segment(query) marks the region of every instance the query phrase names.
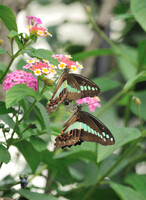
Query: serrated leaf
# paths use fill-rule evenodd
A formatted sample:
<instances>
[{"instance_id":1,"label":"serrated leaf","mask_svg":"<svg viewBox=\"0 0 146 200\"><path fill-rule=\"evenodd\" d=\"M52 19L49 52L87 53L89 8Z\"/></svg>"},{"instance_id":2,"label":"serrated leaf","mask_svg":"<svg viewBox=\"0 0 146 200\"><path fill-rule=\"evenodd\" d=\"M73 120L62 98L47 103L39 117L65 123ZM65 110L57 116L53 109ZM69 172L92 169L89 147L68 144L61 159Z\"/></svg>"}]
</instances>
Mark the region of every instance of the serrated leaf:
<instances>
[{"instance_id":1,"label":"serrated leaf","mask_svg":"<svg viewBox=\"0 0 146 200\"><path fill-rule=\"evenodd\" d=\"M132 199L137 200L145 200L141 194L133 189L133 188L119 184L115 183L111 183L110 185L112 188L117 194L120 198L120 199L124 200L128 200Z\"/></svg>"},{"instance_id":2,"label":"serrated leaf","mask_svg":"<svg viewBox=\"0 0 146 200\"><path fill-rule=\"evenodd\" d=\"M7 51L4 49L0 47L0 54L5 54Z\"/></svg>"},{"instance_id":3,"label":"serrated leaf","mask_svg":"<svg viewBox=\"0 0 146 200\"><path fill-rule=\"evenodd\" d=\"M139 0L141 1L137 0L133 0L129 1L131 2L131 9L134 16L136 20L141 26L146 32L146 19L145 21L146 17L146 1L144 0Z\"/></svg>"},{"instance_id":4,"label":"serrated leaf","mask_svg":"<svg viewBox=\"0 0 146 200\"><path fill-rule=\"evenodd\" d=\"M39 193L28 191L30 190L22 189L21 189L17 192L19 192L19 194L26 198L30 200L57 200L59 199L51 195Z\"/></svg>"},{"instance_id":5,"label":"serrated leaf","mask_svg":"<svg viewBox=\"0 0 146 200\"><path fill-rule=\"evenodd\" d=\"M129 89L137 83L139 82L146 81L146 71L143 71L141 72L132 78L125 84L124 89L127 90Z\"/></svg>"},{"instance_id":6,"label":"serrated leaf","mask_svg":"<svg viewBox=\"0 0 146 200\"><path fill-rule=\"evenodd\" d=\"M105 92L116 88L121 86L121 83L116 80L112 80L108 78L103 78L105 77L101 78L96 78L91 80L96 83L99 87L101 90L101 92Z\"/></svg>"},{"instance_id":7,"label":"serrated leaf","mask_svg":"<svg viewBox=\"0 0 146 200\"><path fill-rule=\"evenodd\" d=\"M112 153L117 149L127 143L131 141L140 137L141 136L141 132L138 129L134 128L129 128L123 127L125 128L115 128L111 130L112 133L115 139L115 144L110 146L108 146L98 145L98 153L97 158L98 162L102 161L104 159Z\"/></svg>"},{"instance_id":8,"label":"serrated leaf","mask_svg":"<svg viewBox=\"0 0 146 200\"><path fill-rule=\"evenodd\" d=\"M53 52L48 50L42 49L36 49L31 47L27 47L24 51L26 53L31 57L35 57L39 59L45 59L49 61L51 63L49 64L58 65L58 61L52 57L53 54L57 54Z\"/></svg>"},{"instance_id":9,"label":"serrated leaf","mask_svg":"<svg viewBox=\"0 0 146 200\"><path fill-rule=\"evenodd\" d=\"M34 173L36 169L37 168L41 161L41 153L35 150L31 143L25 140L24 139L21 143L21 141L14 144L19 150L22 154L26 160L28 164L32 170Z\"/></svg>"},{"instance_id":10,"label":"serrated leaf","mask_svg":"<svg viewBox=\"0 0 146 200\"><path fill-rule=\"evenodd\" d=\"M33 146L36 150L40 152L46 149L46 144L47 146L46 142L37 136L31 136L30 139L30 141Z\"/></svg>"},{"instance_id":11,"label":"serrated leaf","mask_svg":"<svg viewBox=\"0 0 146 200\"><path fill-rule=\"evenodd\" d=\"M42 98L42 95L35 91L31 88L30 89L27 85L23 84L19 84L12 86L8 91L6 95L6 107L8 108L15 105L17 103L25 97L27 96L31 96L32 97L38 101Z\"/></svg>"},{"instance_id":12,"label":"serrated leaf","mask_svg":"<svg viewBox=\"0 0 146 200\"><path fill-rule=\"evenodd\" d=\"M4 147L1 143L0 146L0 162L3 162L7 164L10 160L11 157L9 152L8 151L6 147Z\"/></svg>"},{"instance_id":13,"label":"serrated leaf","mask_svg":"<svg viewBox=\"0 0 146 200\"><path fill-rule=\"evenodd\" d=\"M8 29L9 31L13 30L17 31L17 27L15 15L14 14L10 8L4 5L0 4L0 17Z\"/></svg>"},{"instance_id":14,"label":"serrated leaf","mask_svg":"<svg viewBox=\"0 0 146 200\"><path fill-rule=\"evenodd\" d=\"M99 50L94 50L88 51L77 53L72 55L73 59L73 60L77 61L75 60L82 60L92 56L100 56L104 55L102 56L107 55L111 55L115 54L113 50L109 49L97 49Z\"/></svg>"}]
</instances>

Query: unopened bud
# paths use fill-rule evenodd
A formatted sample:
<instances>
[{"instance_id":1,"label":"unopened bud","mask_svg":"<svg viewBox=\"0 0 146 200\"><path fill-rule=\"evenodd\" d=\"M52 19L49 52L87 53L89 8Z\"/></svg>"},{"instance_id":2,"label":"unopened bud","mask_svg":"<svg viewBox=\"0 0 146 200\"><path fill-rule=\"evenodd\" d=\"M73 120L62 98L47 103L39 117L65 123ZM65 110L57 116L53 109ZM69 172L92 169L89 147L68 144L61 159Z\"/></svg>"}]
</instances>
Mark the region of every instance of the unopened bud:
<instances>
[{"instance_id":1,"label":"unopened bud","mask_svg":"<svg viewBox=\"0 0 146 200\"><path fill-rule=\"evenodd\" d=\"M137 97L133 97L133 101L138 105L142 103L141 102L139 98Z\"/></svg>"},{"instance_id":2,"label":"unopened bud","mask_svg":"<svg viewBox=\"0 0 146 200\"><path fill-rule=\"evenodd\" d=\"M88 4L88 6L86 6L86 9L88 13L91 13L91 8Z\"/></svg>"},{"instance_id":3,"label":"unopened bud","mask_svg":"<svg viewBox=\"0 0 146 200\"><path fill-rule=\"evenodd\" d=\"M49 86L53 85L53 81L50 79L44 78L44 80L43 80L45 84L45 85L49 85Z\"/></svg>"},{"instance_id":4,"label":"unopened bud","mask_svg":"<svg viewBox=\"0 0 146 200\"><path fill-rule=\"evenodd\" d=\"M31 123L28 125L28 128L35 129L36 127L36 125Z\"/></svg>"},{"instance_id":5,"label":"unopened bud","mask_svg":"<svg viewBox=\"0 0 146 200\"><path fill-rule=\"evenodd\" d=\"M0 41L0 46L3 44L3 40L1 38Z\"/></svg>"}]
</instances>

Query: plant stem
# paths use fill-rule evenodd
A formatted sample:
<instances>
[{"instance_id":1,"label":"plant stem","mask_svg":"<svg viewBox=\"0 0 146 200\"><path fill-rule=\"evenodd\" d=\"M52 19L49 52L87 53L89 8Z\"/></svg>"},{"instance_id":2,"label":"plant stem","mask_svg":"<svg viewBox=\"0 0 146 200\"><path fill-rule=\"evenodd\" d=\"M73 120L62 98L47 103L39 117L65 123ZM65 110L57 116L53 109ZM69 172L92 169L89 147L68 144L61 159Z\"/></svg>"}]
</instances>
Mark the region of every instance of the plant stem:
<instances>
[{"instance_id":1,"label":"plant stem","mask_svg":"<svg viewBox=\"0 0 146 200\"><path fill-rule=\"evenodd\" d=\"M130 115L130 108L132 100L132 95L130 95L128 101L128 103L125 109L125 116L124 117L125 121L124 119L125 123L125 126L128 126L128 123Z\"/></svg>"},{"instance_id":2,"label":"plant stem","mask_svg":"<svg viewBox=\"0 0 146 200\"><path fill-rule=\"evenodd\" d=\"M133 143L130 147L126 150L125 151L121 156L111 168L101 177L98 181L89 191L85 197L84 200L88 200L91 199L92 194L93 194L99 185L104 179L106 177L112 172L127 155L135 148L137 143L143 138L141 137L139 138L134 142Z\"/></svg>"},{"instance_id":3,"label":"plant stem","mask_svg":"<svg viewBox=\"0 0 146 200\"><path fill-rule=\"evenodd\" d=\"M106 110L117 100L127 92L127 90L121 90L121 91L107 102L99 111L96 115L97 118L99 115L100 115Z\"/></svg>"},{"instance_id":4,"label":"plant stem","mask_svg":"<svg viewBox=\"0 0 146 200\"><path fill-rule=\"evenodd\" d=\"M44 164L41 169L37 172L30 178L29 177L28 182L30 182L37 176L41 174L44 169L47 169L47 165L45 164Z\"/></svg>"},{"instance_id":5,"label":"plant stem","mask_svg":"<svg viewBox=\"0 0 146 200\"><path fill-rule=\"evenodd\" d=\"M2 83L4 77L5 77L9 70L12 64L15 59L24 48L30 44L31 44L31 42L27 43L27 42L16 52L13 56L13 50L11 50L12 52L11 51L12 54L11 59L6 70L0 79L0 83Z\"/></svg>"},{"instance_id":6,"label":"plant stem","mask_svg":"<svg viewBox=\"0 0 146 200\"><path fill-rule=\"evenodd\" d=\"M142 133L143 131L143 126L142 119L141 115L140 104L136 104L137 106L138 113L140 125L140 129Z\"/></svg>"},{"instance_id":7,"label":"plant stem","mask_svg":"<svg viewBox=\"0 0 146 200\"><path fill-rule=\"evenodd\" d=\"M114 42L111 42L113 41L109 39L106 34L102 31L94 20L92 16L91 15L90 10L89 12L86 8L87 15L88 13L89 20L91 23L93 27L100 35L112 48L116 50L117 54L121 54L119 55L121 56L129 62L136 67L137 67L137 64L122 51Z\"/></svg>"},{"instance_id":8,"label":"plant stem","mask_svg":"<svg viewBox=\"0 0 146 200\"><path fill-rule=\"evenodd\" d=\"M19 121L19 123L27 116L37 101L38 100L34 100L34 101L29 108L24 114L23 116Z\"/></svg>"}]
</instances>

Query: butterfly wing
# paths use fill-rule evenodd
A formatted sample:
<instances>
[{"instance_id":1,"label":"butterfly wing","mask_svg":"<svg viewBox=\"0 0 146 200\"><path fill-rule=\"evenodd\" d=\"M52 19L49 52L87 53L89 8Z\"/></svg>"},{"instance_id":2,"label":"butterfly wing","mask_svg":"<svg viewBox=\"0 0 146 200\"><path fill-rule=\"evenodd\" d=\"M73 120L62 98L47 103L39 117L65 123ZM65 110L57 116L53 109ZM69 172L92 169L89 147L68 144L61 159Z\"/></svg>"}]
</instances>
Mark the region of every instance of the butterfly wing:
<instances>
[{"instance_id":1,"label":"butterfly wing","mask_svg":"<svg viewBox=\"0 0 146 200\"><path fill-rule=\"evenodd\" d=\"M71 74L74 79L78 82L81 92L81 98L87 97L91 97L98 96L100 92L100 89L94 82L83 76L78 74Z\"/></svg>"},{"instance_id":2,"label":"butterfly wing","mask_svg":"<svg viewBox=\"0 0 146 200\"><path fill-rule=\"evenodd\" d=\"M80 138L83 141L95 142L99 143L103 145L113 145L115 142L115 140L112 134L108 128L98 119L92 115L86 112L80 111L79 110L79 115L81 120L83 124L82 125L82 130Z\"/></svg>"},{"instance_id":3,"label":"butterfly wing","mask_svg":"<svg viewBox=\"0 0 146 200\"><path fill-rule=\"evenodd\" d=\"M56 110L66 97L67 93L67 81L66 72L64 71L60 76L58 80L57 85L56 85L54 93L52 97L46 107L46 109L49 115L49 113Z\"/></svg>"},{"instance_id":4,"label":"butterfly wing","mask_svg":"<svg viewBox=\"0 0 146 200\"><path fill-rule=\"evenodd\" d=\"M67 146L69 147L73 145L81 144L82 141L80 141L81 128L79 123L77 125L76 121L78 118L78 117L77 113L74 113L64 124L65 127L61 134L55 139L56 143L55 144L56 147L60 147L63 148Z\"/></svg>"}]
</instances>

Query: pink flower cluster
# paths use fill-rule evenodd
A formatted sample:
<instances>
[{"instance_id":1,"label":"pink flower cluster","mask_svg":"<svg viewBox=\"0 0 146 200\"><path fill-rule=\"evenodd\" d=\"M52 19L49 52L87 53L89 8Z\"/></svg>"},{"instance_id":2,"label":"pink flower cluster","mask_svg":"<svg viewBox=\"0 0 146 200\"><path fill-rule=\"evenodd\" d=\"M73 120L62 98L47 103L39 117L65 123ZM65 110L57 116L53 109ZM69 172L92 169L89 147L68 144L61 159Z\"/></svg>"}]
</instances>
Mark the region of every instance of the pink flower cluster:
<instances>
[{"instance_id":1,"label":"pink flower cluster","mask_svg":"<svg viewBox=\"0 0 146 200\"><path fill-rule=\"evenodd\" d=\"M6 91L12 87L13 85L20 84L25 84L29 87L35 90L36 92L37 90L37 81L33 76L31 73L26 72L22 70L15 70L14 72L7 74L3 83L4 87L4 91L5 89Z\"/></svg>"},{"instance_id":2,"label":"pink flower cluster","mask_svg":"<svg viewBox=\"0 0 146 200\"><path fill-rule=\"evenodd\" d=\"M42 23L41 19L33 16L26 16L26 19L27 17L29 21L29 25L28 27L30 34L38 36L40 36L44 37L48 35L52 37L51 33L48 32L47 28L43 28L40 24L42 24Z\"/></svg>"},{"instance_id":3,"label":"pink flower cluster","mask_svg":"<svg viewBox=\"0 0 146 200\"><path fill-rule=\"evenodd\" d=\"M27 63L24 67L23 65L23 69L28 69L32 71L33 71L33 73L37 76L39 76L43 74L45 75L52 74L56 74L57 72L56 73L55 68L57 68L57 67L51 64L50 64L48 60L45 60L41 61L37 59L33 59L31 60L27 60Z\"/></svg>"},{"instance_id":4,"label":"pink flower cluster","mask_svg":"<svg viewBox=\"0 0 146 200\"><path fill-rule=\"evenodd\" d=\"M55 54L57 55L52 55L53 58L58 60L59 63L58 66L59 69L63 69L67 68L71 71L73 72L77 71L78 68L82 69L83 67L82 65L77 62L71 61L70 58L72 58L71 55L67 55L63 56L62 54Z\"/></svg>"},{"instance_id":5,"label":"pink flower cluster","mask_svg":"<svg viewBox=\"0 0 146 200\"><path fill-rule=\"evenodd\" d=\"M87 104L88 104L88 106L91 112L95 112L95 108L97 107L100 108L101 107L100 103L100 99L97 95L96 97L87 97L80 99L79 99L76 101L78 105L79 104L84 104L82 103Z\"/></svg>"}]
</instances>

